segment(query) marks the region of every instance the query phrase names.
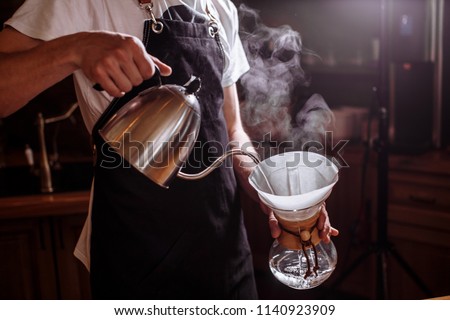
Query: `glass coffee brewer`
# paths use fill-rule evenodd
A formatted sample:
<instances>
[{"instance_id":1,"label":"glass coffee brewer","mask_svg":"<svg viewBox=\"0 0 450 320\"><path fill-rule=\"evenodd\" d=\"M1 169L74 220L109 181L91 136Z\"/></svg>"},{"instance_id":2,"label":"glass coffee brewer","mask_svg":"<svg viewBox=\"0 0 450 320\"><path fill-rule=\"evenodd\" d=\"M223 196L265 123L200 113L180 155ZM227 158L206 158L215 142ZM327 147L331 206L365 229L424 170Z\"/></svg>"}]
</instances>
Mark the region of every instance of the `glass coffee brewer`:
<instances>
[{"instance_id":1,"label":"glass coffee brewer","mask_svg":"<svg viewBox=\"0 0 450 320\"><path fill-rule=\"evenodd\" d=\"M254 187L262 201L273 210L282 231L280 237L274 241L269 253L269 266L274 276L282 283L294 289L310 289L322 284L331 274L334 270L337 262L337 253L333 242L327 244L320 240L317 224L321 209L338 179L338 168L329 160L325 157L316 153L299 151L285 153L270 157L259 163L249 178L250 184Z\"/></svg>"}]
</instances>

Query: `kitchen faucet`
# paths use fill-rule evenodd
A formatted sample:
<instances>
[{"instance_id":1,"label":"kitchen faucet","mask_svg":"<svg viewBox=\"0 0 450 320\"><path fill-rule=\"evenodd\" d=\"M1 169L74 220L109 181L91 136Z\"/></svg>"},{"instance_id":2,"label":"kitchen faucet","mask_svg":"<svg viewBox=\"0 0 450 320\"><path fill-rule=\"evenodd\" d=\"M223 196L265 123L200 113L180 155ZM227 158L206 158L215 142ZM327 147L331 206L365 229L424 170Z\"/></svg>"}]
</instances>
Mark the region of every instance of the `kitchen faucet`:
<instances>
[{"instance_id":1,"label":"kitchen faucet","mask_svg":"<svg viewBox=\"0 0 450 320\"><path fill-rule=\"evenodd\" d=\"M54 191L52 180L52 176L48 156L46 145L45 136L45 125L65 120L71 117L71 116L78 106L76 103L70 107L68 111L63 114L59 116L52 117L47 119L43 117L42 113L38 113L37 120L38 129L38 133L40 152L40 178L41 192L50 193Z\"/></svg>"}]
</instances>

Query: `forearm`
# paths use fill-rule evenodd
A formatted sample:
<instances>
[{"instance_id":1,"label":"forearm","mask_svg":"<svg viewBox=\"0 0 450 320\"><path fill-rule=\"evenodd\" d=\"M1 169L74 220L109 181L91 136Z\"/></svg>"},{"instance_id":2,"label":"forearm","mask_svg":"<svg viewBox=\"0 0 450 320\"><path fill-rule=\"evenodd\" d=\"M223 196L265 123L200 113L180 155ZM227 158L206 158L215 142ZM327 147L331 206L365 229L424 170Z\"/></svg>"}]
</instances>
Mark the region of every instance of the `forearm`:
<instances>
[{"instance_id":1,"label":"forearm","mask_svg":"<svg viewBox=\"0 0 450 320\"><path fill-rule=\"evenodd\" d=\"M230 143L232 147L242 150L246 153L250 153L255 156L258 156L256 150L253 145L249 137L243 129L239 130L236 130L231 133L229 133ZM234 166L243 166L252 167L254 164L250 157L243 155L237 155L233 157L233 162Z\"/></svg>"},{"instance_id":2,"label":"forearm","mask_svg":"<svg viewBox=\"0 0 450 320\"><path fill-rule=\"evenodd\" d=\"M77 68L74 62L74 49L76 45L76 41L75 36L68 36L47 42L42 42L36 46L26 50L18 52L6 52L0 53L0 116L4 117L16 111L25 105L33 98L43 91L55 84L74 72Z\"/></svg>"},{"instance_id":3,"label":"forearm","mask_svg":"<svg viewBox=\"0 0 450 320\"><path fill-rule=\"evenodd\" d=\"M120 97L133 88L152 76L156 65L158 65L162 76L168 76L172 72L170 67L147 53L141 40L135 37L124 34L102 31L82 32L66 36L47 42L41 42L27 37L14 30L8 30L0 34L0 59L0 116L5 116L19 109L39 93L71 74L76 70L80 69L89 80L102 86L106 92L115 97ZM10 45L15 39L22 40L21 46Z\"/></svg>"},{"instance_id":4,"label":"forearm","mask_svg":"<svg viewBox=\"0 0 450 320\"><path fill-rule=\"evenodd\" d=\"M224 103L224 112L227 123L228 134L230 142L234 148L238 148L246 152L252 153L256 156L256 152L248 135L246 134L242 125L240 114L238 97L235 84L231 86L223 89L225 98ZM241 186L253 199L257 200L257 196L255 190L248 184L248 177L254 168L255 164L250 157L243 155L233 156L233 167L237 178Z\"/></svg>"},{"instance_id":5,"label":"forearm","mask_svg":"<svg viewBox=\"0 0 450 320\"><path fill-rule=\"evenodd\" d=\"M229 86L231 87L224 88L225 100L224 111L227 124L228 136L231 144L234 148L238 148L244 151L249 152L256 154L256 152L249 137L245 131L242 124L240 113L239 105L239 101L237 96L236 85ZM235 159L240 159L243 157L239 156Z\"/></svg>"}]
</instances>

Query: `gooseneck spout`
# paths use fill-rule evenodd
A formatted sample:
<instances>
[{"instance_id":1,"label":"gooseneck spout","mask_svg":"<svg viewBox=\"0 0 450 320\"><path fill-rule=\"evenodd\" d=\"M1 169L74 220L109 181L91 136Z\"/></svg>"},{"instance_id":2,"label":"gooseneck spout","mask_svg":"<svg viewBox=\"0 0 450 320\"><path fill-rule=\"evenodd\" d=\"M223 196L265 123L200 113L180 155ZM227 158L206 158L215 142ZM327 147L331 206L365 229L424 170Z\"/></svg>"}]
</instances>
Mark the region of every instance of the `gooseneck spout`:
<instances>
[{"instance_id":1,"label":"gooseneck spout","mask_svg":"<svg viewBox=\"0 0 450 320\"><path fill-rule=\"evenodd\" d=\"M229 156L238 155L246 155L256 164L260 163L260 161L256 155L245 151L240 149L235 148L228 151L218 158L208 167L202 171L198 173L194 174L190 174L184 173L180 171L177 174L178 177L187 180L197 180L202 178L210 174L214 170L223 164L223 163Z\"/></svg>"}]
</instances>

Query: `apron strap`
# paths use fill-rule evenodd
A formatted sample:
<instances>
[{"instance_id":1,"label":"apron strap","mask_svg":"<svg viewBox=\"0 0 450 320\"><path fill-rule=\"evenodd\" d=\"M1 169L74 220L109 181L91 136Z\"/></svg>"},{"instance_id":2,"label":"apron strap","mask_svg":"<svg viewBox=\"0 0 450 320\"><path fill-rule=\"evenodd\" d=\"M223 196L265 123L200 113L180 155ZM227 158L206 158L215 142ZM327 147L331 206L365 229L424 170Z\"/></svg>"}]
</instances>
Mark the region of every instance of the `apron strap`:
<instances>
[{"instance_id":1,"label":"apron strap","mask_svg":"<svg viewBox=\"0 0 450 320\"><path fill-rule=\"evenodd\" d=\"M163 30L164 26L163 23L157 20L153 12L153 1L151 0L138 0L139 4L141 8L146 10L150 16L150 20L152 23L152 29L156 34L160 34Z\"/></svg>"}]
</instances>

